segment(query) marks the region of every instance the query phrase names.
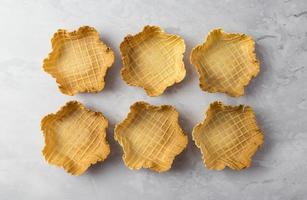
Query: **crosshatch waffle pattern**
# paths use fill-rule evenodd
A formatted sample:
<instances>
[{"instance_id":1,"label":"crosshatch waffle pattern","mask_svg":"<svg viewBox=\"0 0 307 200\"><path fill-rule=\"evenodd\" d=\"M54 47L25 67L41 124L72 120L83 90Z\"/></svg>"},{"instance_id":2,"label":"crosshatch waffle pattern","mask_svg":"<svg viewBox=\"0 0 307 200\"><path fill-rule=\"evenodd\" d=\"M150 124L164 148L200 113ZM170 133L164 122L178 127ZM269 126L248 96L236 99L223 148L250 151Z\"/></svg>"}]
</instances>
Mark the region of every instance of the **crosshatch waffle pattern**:
<instances>
[{"instance_id":1,"label":"crosshatch waffle pattern","mask_svg":"<svg viewBox=\"0 0 307 200\"><path fill-rule=\"evenodd\" d=\"M148 168L155 171L160 172L166 171L170 169L176 155L180 154L187 145L188 140L187 137L181 128L178 121L179 114L173 107L168 105L154 106L144 102L137 102L131 106L130 111L126 119L115 127L115 138L122 147L124 152L123 159L127 167L133 169Z\"/></svg>"},{"instance_id":2,"label":"crosshatch waffle pattern","mask_svg":"<svg viewBox=\"0 0 307 200\"><path fill-rule=\"evenodd\" d=\"M204 122L196 125L193 130L193 139L198 147L200 148L203 155L204 163L208 169L221 170L227 166L233 169L238 170L249 167L251 163L251 158L263 142L263 135L257 124L253 110L248 106L225 106L219 102L213 102L207 112L207 116Z\"/></svg>"},{"instance_id":3,"label":"crosshatch waffle pattern","mask_svg":"<svg viewBox=\"0 0 307 200\"><path fill-rule=\"evenodd\" d=\"M205 42L192 50L191 57L191 62L196 68L200 76L200 86L204 91L213 92L224 92L235 97L244 95L244 88L250 81L254 77L259 73L259 63L256 57L255 50L255 41L250 37L245 35L224 33L221 29L217 29L210 32Z\"/></svg>"},{"instance_id":4,"label":"crosshatch waffle pattern","mask_svg":"<svg viewBox=\"0 0 307 200\"><path fill-rule=\"evenodd\" d=\"M177 36L164 33L159 27L153 26L145 26L143 31L133 36L127 36L121 44L120 48L122 56L123 66L121 73L123 80L125 80L128 85L143 87L149 96L158 96L162 94L166 88L182 80L185 76L186 72L183 61L183 55L185 48L184 40Z\"/></svg>"},{"instance_id":5,"label":"crosshatch waffle pattern","mask_svg":"<svg viewBox=\"0 0 307 200\"><path fill-rule=\"evenodd\" d=\"M114 52L102 42L99 37L99 33L93 28L86 26L80 27L77 31L69 32L62 29L58 30L54 35L52 39L52 51L44 61L43 67L45 71L53 76L56 80L60 89L64 94L73 95L79 92L97 92L102 90L105 84L104 79L107 70L114 62Z\"/></svg>"},{"instance_id":6,"label":"crosshatch waffle pattern","mask_svg":"<svg viewBox=\"0 0 307 200\"><path fill-rule=\"evenodd\" d=\"M64 168L69 173L73 175L79 175L86 171L89 166L99 161L103 161L110 154L110 149L106 139L106 129L108 126L108 121L101 113L92 111L85 108L82 104L75 101L69 102L55 114L50 114L43 118L41 122L41 127L45 140L45 146L43 150L43 154L47 162L54 165Z\"/></svg>"}]
</instances>

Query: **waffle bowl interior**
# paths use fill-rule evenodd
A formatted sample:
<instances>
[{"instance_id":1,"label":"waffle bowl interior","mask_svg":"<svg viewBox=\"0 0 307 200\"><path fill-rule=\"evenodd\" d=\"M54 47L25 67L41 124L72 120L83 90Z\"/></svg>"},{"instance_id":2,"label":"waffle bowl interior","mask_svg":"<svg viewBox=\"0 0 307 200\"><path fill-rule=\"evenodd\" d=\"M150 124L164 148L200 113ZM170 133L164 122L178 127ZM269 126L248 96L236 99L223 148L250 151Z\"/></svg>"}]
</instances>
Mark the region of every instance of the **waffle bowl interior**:
<instances>
[{"instance_id":1,"label":"waffle bowl interior","mask_svg":"<svg viewBox=\"0 0 307 200\"><path fill-rule=\"evenodd\" d=\"M68 95L74 95L79 92L98 92L102 90L105 84L104 80L107 70L114 62L114 52L102 42L99 37L99 34L93 27L84 26L75 31L71 32L61 29L60 29L55 33L51 41L52 43L52 51L44 61L43 65L43 69L54 77L59 86L61 92Z\"/></svg>"},{"instance_id":2,"label":"waffle bowl interior","mask_svg":"<svg viewBox=\"0 0 307 200\"><path fill-rule=\"evenodd\" d=\"M201 150L205 166L210 169L217 170L222 170L227 166L232 169L237 170L250 167L251 162L251 158L263 142L263 135L257 124L253 110L248 106L226 106L219 102L213 102L207 112L204 122L198 124L194 127L192 135L196 145Z\"/></svg>"},{"instance_id":3,"label":"waffle bowl interior","mask_svg":"<svg viewBox=\"0 0 307 200\"><path fill-rule=\"evenodd\" d=\"M123 159L126 166L131 169L149 168L150 169L157 172L163 172L170 169L176 155L180 154L187 145L188 139L179 124L178 119L179 115L175 108L169 105L154 106L144 102L137 102L130 107L130 111L126 119L122 122L116 125L115 130L115 139L122 147L124 152Z\"/></svg>"},{"instance_id":4,"label":"waffle bowl interior","mask_svg":"<svg viewBox=\"0 0 307 200\"><path fill-rule=\"evenodd\" d=\"M120 49L122 57L123 67L121 71L121 75L123 79L128 85L142 87L149 96L160 96L165 90L168 87L183 80L186 73L183 60L183 54L185 51L185 45L183 39L176 35L167 34L157 26L145 26L143 31L133 36L128 35L120 45Z\"/></svg>"},{"instance_id":5,"label":"waffle bowl interior","mask_svg":"<svg viewBox=\"0 0 307 200\"><path fill-rule=\"evenodd\" d=\"M110 152L109 146L106 140L106 129L108 126L108 120L99 112L92 111L84 107L81 103L74 101L70 101L55 114L50 114L44 117L41 122L41 127L45 140L45 146L43 150L43 154L47 162L54 165L64 168L64 170L73 175L79 175L86 171L89 166L99 161L106 159Z\"/></svg>"},{"instance_id":6,"label":"waffle bowl interior","mask_svg":"<svg viewBox=\"0 0 307 200\"><path fill-rule=\"evenodd\" d=\"M255 50L255 43L252 37L242 34L230 34L226 33L221 29L215 29L209 33L204 43L197 46L192 50L190 61L197 69L199 76L200 86L204 91L213 92L222 92L234 97L241 96L244 94L244 88L250 81L254 77L259 73L259 63L256 57Z\"/></svg>"}]
</instances>

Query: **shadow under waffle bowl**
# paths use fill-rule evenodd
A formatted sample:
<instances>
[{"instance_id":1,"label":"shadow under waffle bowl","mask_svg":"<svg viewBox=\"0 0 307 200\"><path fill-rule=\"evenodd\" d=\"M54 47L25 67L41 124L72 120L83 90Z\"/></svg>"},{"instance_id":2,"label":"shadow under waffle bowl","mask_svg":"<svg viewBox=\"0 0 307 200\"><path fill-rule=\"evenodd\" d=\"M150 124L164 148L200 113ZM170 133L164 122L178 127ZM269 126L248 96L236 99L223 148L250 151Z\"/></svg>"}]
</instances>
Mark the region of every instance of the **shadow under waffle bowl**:
<instances>
[{"instance_id":1,"label":"shadow under waffle bowl","mask_svg":"<svg viewBox=\"0 0 307 200\"><path fill-rule=\"evenodd\" d=\"M158 27L156 26L145 26L143 31L133 36L128 35L120 45L120 49L122 57L123 67L121 71L121 75L124 81L129 85L142 87L149 96L158 96L162 94L166 88L183 80L186 73L183 60L183 54L185 51L185 45L183 39L176 35L167 34Z\"/></svg>"},{"instance_id":2,"label":"shadow under waffle bowl","mask_svg":"<svg viewBox=\"0 0 307 200\"><path fill-rule=\"evenodd\" d=\"M207 112L204 122L198 124L194 127L192 135L194 141L197 147L199 147L202 153L205 166L210 169L217 170L222 170L227 166L233 169L238 170L249 167L251 163L251 158L263 142L263 135L260 129L258 128L254 113L251 107L242 105L236 106L226 106L219 102L213 102L210 106Z\"/></svg>"},{"instance_id":3,"label":"shadow under waffle bowl","mask_svg":"<svg viewBox=\"0 0 307 200\"><path fill-rule=\"evenodd\" d=\"M222 92L234 97L242 96L244 93L244 88L250 81L254 77L259 73L259 63L256 57L255 50L255 42L251 37L244 34L229 34L224 32L220 29L217 29L210 32L204 43L198 46L193 49L190 58L191 63L196 67L199 77L200 86L204 91L213 92Z\"/></svg>"},{"instance_id":4,"label":"shadow under waffle bowl","mask_svg":"<svg viewBox=\"0 0 307 200\"><path fill-rule=\"evenodd\" d=\"M86 171L89 166L99 161L106 159L110 152L109 146L106 140L106 129L108 126L108 120L99 112L94 112L84 107L81 103L74 101L70 101L55 114L50 114L44 117L41 122L41 127L45 140L45 146L43 150L43 154L47 162L54 165L64 168L65 170L73 175L79 175Z\"/></svg>"},{"instance_id":5,"label":"shadow under waffle bowl","mask_svg":"<svg viewBox=\"0 0 307 200\"><path fill-rule=\"evenodd\" d=\"M102 42L99 37L99 33L94 28L86 26L82 26L77 31L69 32L60 28L55 34L52 39L52 51L46 59L44 60L43 67L45 71L53 76L56 80L62 93L69 95L74 95L79 92L98 92L102 90L105 84L104 79L107 70L114 62L114 52Z\"/></svg>"},{"instance_id":6,"label":"shadow under waffle bowl","mask_svg":"<svg viewBox=\"0 0 307 200\"><path fill-rule=\"evenodd\" d=\"M116 125L115 130L115 140L117 140L122 147L124 152L123 159L126 166L131 169L149 168L150 169L157 172L163 172L170 169L176 155L180 154L186 147L188 142L188 138L184 133L179 124L178 119L179 115L175 108L169 105L154 106L144 102L137 102L130 107L130 111L126 119L122 122Z\"/></svg>"}]
</instances>

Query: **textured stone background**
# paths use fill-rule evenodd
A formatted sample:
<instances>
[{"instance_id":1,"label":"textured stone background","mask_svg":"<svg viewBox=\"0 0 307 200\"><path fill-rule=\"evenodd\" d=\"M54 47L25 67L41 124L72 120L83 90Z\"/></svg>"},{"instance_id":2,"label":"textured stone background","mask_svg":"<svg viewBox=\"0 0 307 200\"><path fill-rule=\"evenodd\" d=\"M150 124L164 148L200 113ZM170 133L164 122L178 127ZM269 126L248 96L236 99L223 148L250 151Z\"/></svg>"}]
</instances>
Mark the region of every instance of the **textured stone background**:
<instances>
[{"instance_id":1,"label":"textured stone background","mask_svg":"<svg viewBox=\"0 0 307 200\"><path fill-rule=\"evenodd\" d=\"M159 1L123 1L117 0L111 1L39 0L20 1L0 0L0 105L0 200L15 199L150 199L210 199L247 200L307 199L307 64L307 0L261 1L252 0L190 1L179 0ZM171 171L161 174L157 174L147 170L131 171L125 167L121 159L121 148L113 141L113 129L115 124L124 119L131 104L138 100L143 100L156 104L164 103L176 106L181 115L181 124L190 138L192 127L203 118L203 114L211 101L220 100L230 104L244 103L253 107L256 112L259 123L265 133L265 144L255 156L251 168L237 172L227 169L220 172L210 171L203 167L200 153L191 141L186 151L175 160ZM75 177L65 173L62 169L47 165L41 154L43 139L39 126L41 118L48 113L57 111L67 100L78 100L95 110L102 111L109 120L108 138L113 151L107 160L90 168L83 176ZM61 94L52 78L42 71L42 61L51 49L50 40L54 32L59 28L74 29L82 25L92 25L100 32L102 38L116 52L116 62L107 75L107 83L104 91L97 94L83 94L72 97ZM128 86L120 79L119 72L121 64L118 46L126 34L139 32L145 24L160 25L168 32L181 35L185 40L187 48L185 55L187 75L183 82L167 90L162 96L154 98L147 97L142 89ZM210 94L201 91L198 85L198 76L188 60L192 47L202 42L207 33L215 27L221 27L230 32L243 32L253 36L257 43L257 54L261 62L261 74L246 88L246 95L240 98L232 98L222 94Z\"/></svg>"}]
</instances>

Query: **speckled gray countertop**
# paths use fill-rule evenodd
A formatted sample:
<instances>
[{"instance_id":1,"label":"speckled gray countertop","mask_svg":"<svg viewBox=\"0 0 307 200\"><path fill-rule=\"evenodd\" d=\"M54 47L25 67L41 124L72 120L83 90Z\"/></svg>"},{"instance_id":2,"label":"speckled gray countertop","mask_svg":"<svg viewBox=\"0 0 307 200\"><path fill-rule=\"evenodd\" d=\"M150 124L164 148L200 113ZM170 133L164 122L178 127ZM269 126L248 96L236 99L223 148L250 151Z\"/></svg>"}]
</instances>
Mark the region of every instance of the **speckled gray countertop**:
<instances>
[{"instance_id":1,"label":"speckled gray countertop","mask_svg":"<svg viewBox=\"0 0 307 200\"><path fill-rule=\"evenodd\" d=\"M22 1L0 0L0 105L0 199L64 199L68 200L91 199L134 199L205 199L252 200L307 199L307 14L307 0L260 1L252 0L190 1L179 0L159 1L119 1L82 1L36 0ZM203 119L203 115L211 101L219 100L231 104L243 103L252 106L257 114L258 121L265 133L265 144L254 157L251 168L238 172L228 169L219 172L206 169L202 163L200 153L191 140L186 151L176 158L172 168L169 172L159 174L146 170L132 171L125 167L121 158L121 149L113 139L113 126L125 118L131 104L138 100L144 100L154 104L173 104L180 113L182 126L191 139L192 126ZM107 160L92 167L81 177L70 176L61 169L47 164L42 157L43 139L40 129L40 119L47 114L56 111L69 100L78 100L95 110L102 111L109 120L108 139L111 145L111 155ZM54 32L59 28L75 29L82 25L92 25L100 32L102 39L116 52L116 62L107 75L105 91L97 94L83 94L71 97L60 94L53 78L42 71L42 61L51 49L50 40ZM161 97L147 97L142 89L128 86L122 81L119 75L121 64L118 46L125 35L139 32L145 24L159 25L168 32L180 35L185 39L186 45L185 62L187 75L183 82L168 89ZM203 41L208 32L215 27L221 27L228 32L242 32L254 37L257 44L257 54L261 62L261 72L246 89L246 95L239 98L232 98L223 94L212 94L201 91L198 85L198 75L188 60L192 48Z\"/></svg>"}]
</instances>

